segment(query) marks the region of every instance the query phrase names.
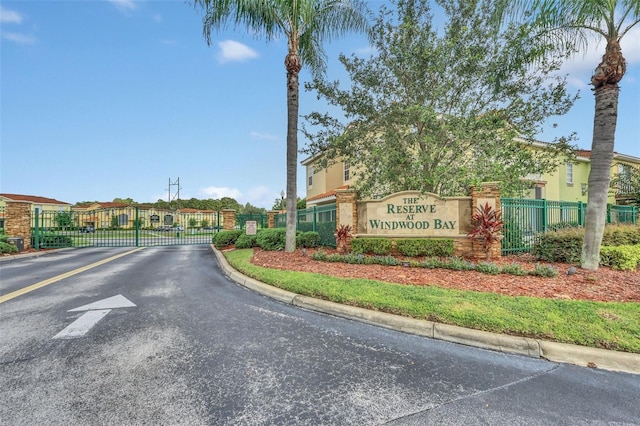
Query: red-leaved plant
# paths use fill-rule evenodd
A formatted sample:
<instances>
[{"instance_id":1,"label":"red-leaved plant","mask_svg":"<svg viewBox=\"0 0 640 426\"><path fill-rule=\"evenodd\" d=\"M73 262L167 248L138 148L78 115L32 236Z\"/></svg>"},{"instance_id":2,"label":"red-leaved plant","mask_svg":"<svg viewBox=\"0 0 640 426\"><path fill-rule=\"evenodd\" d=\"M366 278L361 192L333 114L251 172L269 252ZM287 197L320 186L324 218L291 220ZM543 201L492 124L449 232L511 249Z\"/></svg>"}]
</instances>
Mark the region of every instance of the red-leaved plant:
<instances>
[{"instance_id":1,"label":"red-leaved plant","mask_svg":"<svg viewBox=\"0 0 640 426\"><path fill-rule=\"evenodd\" d=\"M503 224L501 212L496 210L487 203L483 206L477 206L472 216L472 229L468 236L469 238L481 240L486 254L486 259L490 261L490 249L492 244L501 240L503 236L501 231Z\"/></svg>"},{"instance_id":2,"label":"red-leaved plant","mask_svg":"<svg viewBox=\"0 0 640 426\"><path fill-rule=\"evenodd\" d=\"M336 245L338 252L344 254L347 250L347 246L348 240L352 235L352 227L349 225L342 225L333 233L336 238Z\"/></svg>"}]
</instances>

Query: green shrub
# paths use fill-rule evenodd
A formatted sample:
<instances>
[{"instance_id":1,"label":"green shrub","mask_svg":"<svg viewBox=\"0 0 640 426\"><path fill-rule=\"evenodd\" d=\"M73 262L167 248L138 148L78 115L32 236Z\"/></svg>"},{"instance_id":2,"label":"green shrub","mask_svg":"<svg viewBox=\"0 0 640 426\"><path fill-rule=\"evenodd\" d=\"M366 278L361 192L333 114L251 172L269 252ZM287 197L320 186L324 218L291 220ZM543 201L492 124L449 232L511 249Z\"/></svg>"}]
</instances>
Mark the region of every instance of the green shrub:
<instances>
[{"instance_id":1,"label":"green shrub","mask_svg":"<svg viewBox=\"0 0 640 426\"><path fill-rule=\"evenodd\" d=\"M305 232L299 232L296 237L296 246L302 248L313 248L318 246L320 241L320 236L318 232L310 231Z\"/></svg>"},{"instance_id":2,"label":"green shrub","mask_svg":"<svg viewBox=\"0 0 640 426\"><path fill-rule=\"evenodd\" d=\"M243 234L243 230L224 230L215 234L213 238L213 243L215 247L219 249L225 247L235 244L238 238Z\"/></svg>"},{"instance_id":3,"label":"green shrub","mask_svg":"<svg viewBox=\"0 0 640 426\"><path fill-rule=\"evenodd\" d=\"M567 228L559 231L550 231L536 235L532 249L532 253L537 259L549 262L579 263L580 259L584 234L584 229Z\"/></svg>"},{"instance_id":4,"label":"green shrub","mask_svg":"<svg viewBox=\"0 0 640 426\"><path fill-rule=\"evenodd\" d=\"M601 247L600 255L601 259L601 264L619 270L634 270L640 266L640 245L624 245L612 247L606 246Z\"/></svg>"},{"instance_id":5,"label":"green shrub","mask_svg":"<svg viewBox=\"0 0 640 426\"><path fill-rule=\"evenodd\" d=\"M476 271L492 275L497 275L501 273L502 269L498 266L494 264L486 262L481 262L474 266Z\"/></svg>"},{"instance_id":6,"label":"green shrub","mask_svg":"<svg viewBox=\"0 0 640 426\"><path fill-rule=\"evenodd\" d=\"M314 253L311 256L313 260L324 261L326 261L327 257L327 253L326 252L322 250L319 250Z\"/></svg>"},{"instance_id":7,"label":"green shrub","mask_svg":"<svg viewBox=\"0 0 640 426\"><path fill-rule=\"evenodd\" d=\"M506 274L520 276L525 276L527 275L527 271L526 271L518 264L513 263L515 264L508 265L504 265L502 268L501 272L502 274Z\"/></svg>"},{"instance_id":8,"label":"green shrub","mask_svg":"<svg viewBox=\"0 0 640 426\"><path fill-rule=\"evenodd\" d=\"M424 256L431 257L450 257L454 252L454 245L453 240L449 239L402 239L400 240L396 240L396 250L401 254L405 256L412 257Z\"/></svg>"},{"instance_id":9,"label":"green shrub","mask_svg":"<svg viewBox=\"0 0 640 426\"><path fill-rule=\"evenodd\" d=\"M528 275L534 276L549 277L555 277L558 275L558 271L550 265L545 265L535 264L534 269L534 270L528 272Z\"/></svg>"},{"instance_id":10,"label":"green shrub","mask_svg":"<svg viewBox=\"0 0 640 426\"><path fill-rule=\"evenodd\" d=\"M561 222L559 223L551 224L547 226L547 230L550 231L558 231L566 229L575 229L580 228L580 224L577 222Z\"/></svg>"},{"instance_id":11,"label":"green shrub","mask_svg":"<svg viewBox=\"0 0 640 426\"><path fill-rule=\"evenodd\" d=\"M428 258L418 263L417 262L416 266L429 269L442 268L444 264L444 262L438 258Z\"/></svg>"},{"instance_id":12,"label":"green shrub","mask_svg":"<svg viewBox=\"0 0 640 426\"><path fill-rule=\"evenodd\" d=\"M39 243L39 248L58 248L73 247L73 239L69 236L65 235L49 234L45 234L40 236ZM35 248L35 236L31 236L31 246Z\"/></svg>"},{"instance_id":13,"label":"green shrub","mask_svg":"<svg viewBox=\"0 0 640 426\"><path fill-rule=\"evenodd\" d=\"M0 253L17 253L18 251L17 247L13 245L3 241L0 241Z\"/></svg>"},{"instance_id":14,"label":"green shrub","mask_svg":"<svg viewBox=\"0 0 640 426\"><path fill-rule=\"evenodd\" d=\"M237 239L235 243L235 248L240 249L252 248L257 246L257 235L253 235L241 234Z\"/></svg>"},{"instance_id":15,"label":"green shrub","mask_svg":"<svg viewBox=\"0 0 640 426\"><path fill-rule=\"evenodd\" d=\"M357 238L352 240L352 252L358 254L366 254L383 255L387 255L391 253L392 245L392 240L385 238Z\"/></svg>"},{"instance_id":16,"label":"green shrub","mask_svg":"<svg viewBox=\"0 0 640 426\"><path fill-rule=\"evenodd\" d=\"M269 251L282 250L285 248L286 232L286 228L273 228L269 229L265 229L261 230L261 232L257 234L257 245L261 248Z\"/></svg>"},{"instance_id":17,"label":"green shrub","mask_svg":"<svg viewBox=\"0 0 640 426\"><path fill-rule=\"evenodd\" d=\"M444 268L453 270L458 271L465 271L474 270L475 266L473 263L460 258L454 257L447 262L443 262L441 267Z\"/></svg>"},{"instance_id":18,"label":"green shrub","mask_svg":"<svg viewBox=\"0 0 640 426\"><path fill-rule=\"evenodd\" d=\"M602 246L619 246L636 245L640 244L640 226L628 225L607 225L604 230L602 242Z\"/></svg>"}]
</instances>

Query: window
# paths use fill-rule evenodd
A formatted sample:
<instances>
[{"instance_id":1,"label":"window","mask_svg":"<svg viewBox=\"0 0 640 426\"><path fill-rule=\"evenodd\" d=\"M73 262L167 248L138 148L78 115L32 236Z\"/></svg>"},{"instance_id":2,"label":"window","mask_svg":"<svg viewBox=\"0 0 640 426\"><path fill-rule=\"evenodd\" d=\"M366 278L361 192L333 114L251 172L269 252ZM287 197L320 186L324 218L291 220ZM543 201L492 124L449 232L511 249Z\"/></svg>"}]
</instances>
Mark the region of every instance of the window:
<instances>
[{"instance_id":1,"label":"window","mask_svg":"<svg viewBox=\"0 0 640 426\"><path fill-rule=\"evenodd\" d=\"M566 165L567 175L566 173L566 178L567 184L572 185L573 183L573 163L567 163Z\"/></svg>"},{"instance_id":2,"label":"window","mask_svg":"<svg viewBox=\"0 0 640 426\"><path fill-rule=\"evenodd\" d=\"M314 170L312 166L308 166L307 169L308 183L308 187L311 188L313 183L313 175L315 171Z\"/></svg>"},{"instance_id":3,"label":"window","mask_svg":"<svg viewBox=\"0 0 640 426\"><path fill-rule=\"evenodd\" d=\"M344 180L345 182L350 180L350 178L349 163L344 162Z\"/></svg>"}]
</instances>

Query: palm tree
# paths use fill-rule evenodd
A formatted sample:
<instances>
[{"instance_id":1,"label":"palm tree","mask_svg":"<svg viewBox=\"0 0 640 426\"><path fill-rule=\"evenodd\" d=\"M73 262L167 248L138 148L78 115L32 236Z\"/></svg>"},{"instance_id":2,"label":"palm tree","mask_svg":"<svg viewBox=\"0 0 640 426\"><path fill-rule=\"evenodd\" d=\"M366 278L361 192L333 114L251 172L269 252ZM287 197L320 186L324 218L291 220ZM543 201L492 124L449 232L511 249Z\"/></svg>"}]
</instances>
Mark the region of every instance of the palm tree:
<instances>
[{"instance_id":1,"label":"palm tree","mask_svg":"<svg viewBox=\"0 0 640 426\"><path fill-rule=\"evenodd\" d=\"M299 100L299 74L303 65L308 66L314 77L319 77L324 73L326 57L322 48L322 43L350 32L369 32L369 25L365 4L358 0L194 0L196 6L204 9L203 32L208 44L211 44L211 30L220 30L229 19L235 26L244 25L248 31L270 40L284 35L288 42L288 50L284 63L286 71L287 99L287 108L286 203L287 211L285 251L290 252L295 250L296 223L298 130Z\"/></svg>"},{"instance_id":2,"label":"palm tree","mask_svg":"<svg viewBox=\"0 0 640 426\"><path fill-rule=\"evenodd\" d=\"M504 0L504 8L496 9L509 15L517 14L526 16L533 23L541 28L540 37L554 42L559 49L575 49L579 51L585 49L589 43L598 42L601 37L606 41L605 52L591 79L595 96L595 109L591 156L591 168L588 181L588 202L585 227L585 236L582 249L581 267L590 270L598 270L601 244L606 218L606 211L617 120L619 84L626 71L626 64L620 46L620 41L640 20L640 0L519 0L514 1Z\"/></svg>"}]
</instances>

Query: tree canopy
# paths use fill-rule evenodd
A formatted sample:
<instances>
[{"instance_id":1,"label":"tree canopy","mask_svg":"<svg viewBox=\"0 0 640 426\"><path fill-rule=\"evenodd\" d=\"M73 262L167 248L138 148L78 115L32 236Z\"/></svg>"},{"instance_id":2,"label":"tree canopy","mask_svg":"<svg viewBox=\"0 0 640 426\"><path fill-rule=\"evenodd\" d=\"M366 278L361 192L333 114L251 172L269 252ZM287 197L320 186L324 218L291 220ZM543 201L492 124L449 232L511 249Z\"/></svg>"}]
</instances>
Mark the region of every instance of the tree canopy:
<instances>
[{"instance_id":1,"label":"tree canopy","mask_svg":"<svg viewBox=\"0 0 640 426\"><path fill-rule=\"evenodd\" d=\"M491 20L496 0L438 0L439 10L445 16L440 27L433 17L432 2L425 0L395 0L393 7L381 9L372 31L373 55L367 58L339 56L350 79L350 86L318 79L306 85L307 90L316 91L319 98L342 111L343 117L317 112L306 115L303 131L310 142L303 152L319 157L320 167L339 160L348 161L355 177L355 187L365 195L374 196L405 190L417 190L445 195L466 195L469 186L488 180L502 182L502 193L515 195L529 185L523 177L550 171L572 154L569 145L575 136L569 135L555 140L544 149L525 149L551 118L567 113L577 97L567 91L565 78L556 74L565 57L557 55L531 64L542 50L552 50L530 36L528 24L510 24L497 31Z\"/></svg>"}]
</instances>

